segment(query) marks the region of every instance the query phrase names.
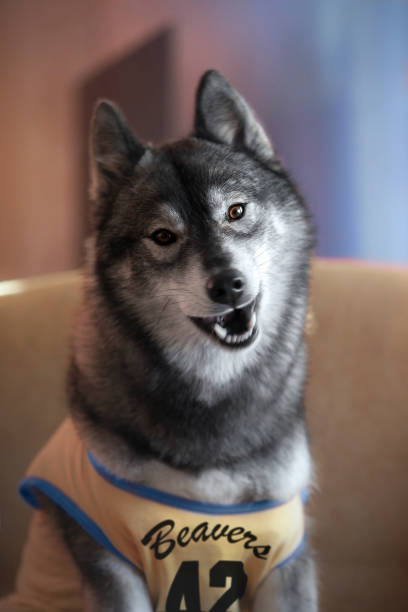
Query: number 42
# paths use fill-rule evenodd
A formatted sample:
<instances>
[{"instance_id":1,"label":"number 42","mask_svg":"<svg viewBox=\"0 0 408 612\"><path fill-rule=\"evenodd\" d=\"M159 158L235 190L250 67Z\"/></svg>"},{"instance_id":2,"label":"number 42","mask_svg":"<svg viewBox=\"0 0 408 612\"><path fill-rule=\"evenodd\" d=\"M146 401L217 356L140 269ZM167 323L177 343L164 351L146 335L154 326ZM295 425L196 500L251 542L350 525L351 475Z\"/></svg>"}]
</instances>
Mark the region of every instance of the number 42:
<instances>
[{"instance_id":1,"label":"number 42","mask_svg":"<svg viewBox=\"0 0 408 612\"><path fill-rule=\"evenodd\" d=\"M181 606L184 597L185 609L188 612L201 612L199 589L199 561L186 561L181 563L180 567L169 590L166 605L165 612L182 612ZM209 583L210 587L225 587L227 576L232 578L230 587L216 602L208 612L227 612L228 608L237 600L241 598L244 594L247 582L247 577L244 571L242 562L236 561L220 561L211 568L209 578Z\"/></svg>"}]
</instances>

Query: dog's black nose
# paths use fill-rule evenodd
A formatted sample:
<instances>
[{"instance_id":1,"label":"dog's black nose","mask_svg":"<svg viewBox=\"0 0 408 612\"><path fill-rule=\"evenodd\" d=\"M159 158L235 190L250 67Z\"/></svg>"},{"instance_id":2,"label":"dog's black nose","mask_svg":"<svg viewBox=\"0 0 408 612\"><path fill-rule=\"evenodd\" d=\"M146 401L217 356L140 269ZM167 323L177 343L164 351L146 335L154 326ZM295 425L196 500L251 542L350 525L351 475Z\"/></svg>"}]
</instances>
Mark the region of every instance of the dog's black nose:
<instances>
[{"instance_id":1,"label":"dog's black nose","mask_svg":"<svg viewBox=\"0 0 408 612\"><path fill-rule=\"evenodd\" d=\"M245 280L242 274L238 270L232 269L227 269L215 275L208 280L207 287L208 294L211 300L215 302L235 306L237 302L243 293L245 288Z\"/></svg>"}]
</instances>

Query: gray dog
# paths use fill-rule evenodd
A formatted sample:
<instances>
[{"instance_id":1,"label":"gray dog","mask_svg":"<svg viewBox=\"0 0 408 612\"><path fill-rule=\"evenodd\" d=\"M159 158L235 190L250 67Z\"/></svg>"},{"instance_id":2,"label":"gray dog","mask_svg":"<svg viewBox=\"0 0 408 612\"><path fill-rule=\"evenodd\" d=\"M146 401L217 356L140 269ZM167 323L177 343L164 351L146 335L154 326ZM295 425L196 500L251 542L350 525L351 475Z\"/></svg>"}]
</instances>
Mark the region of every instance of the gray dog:
<instances>
[{"instance_id":1,"label":"gray dog","mask_svg":"<svg viewBox=\"0 0 408 612\"><path fill-rule=\"evenodd\" d=\"M91 133L92 157L93 232L88 242L85 291L74 334L69 383L71 414L34 462L20 491L33 506L43 505L52 514L83 577L86 610L125 612L250 612L317 612L317 597L314 564L305 539L304 502L312 473L304 413L305 352L304 331L308 292L309 262L315 239L306 206L277 159L266 134L241 96L216 70L204 74L197 92L194 132L189 138L155 148L141 144L135 137L118 108L106 101L96 107Z\"/></svg>"}]
</instances>

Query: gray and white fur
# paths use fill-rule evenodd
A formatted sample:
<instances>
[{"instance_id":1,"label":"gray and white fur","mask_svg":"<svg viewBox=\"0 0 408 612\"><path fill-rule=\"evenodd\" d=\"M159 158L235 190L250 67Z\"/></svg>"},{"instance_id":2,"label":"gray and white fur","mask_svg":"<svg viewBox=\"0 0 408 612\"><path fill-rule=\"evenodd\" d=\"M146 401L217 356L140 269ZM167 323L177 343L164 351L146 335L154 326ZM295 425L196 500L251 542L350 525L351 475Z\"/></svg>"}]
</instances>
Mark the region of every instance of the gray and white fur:
<instances>
[{"instance_id":1,"label":"gray and white fur","mask_svg":"<svg viewBox=\"0 0 408 612\"><path fill-rule=\"evenodd\" d=\"M315 241L308 212L294 185L281 166L264 131L240 94L215 70L204 74L197 92L194 132L188 138L159 147L146 147L136 139L117 106L103 100L95 109L91 135L93 231L88 241L85 289L75 329L69 387L72 416L88 447L117 475L195 500L216 503L234 503L271 498L289 498L311 482L311 465L303 401L306 365L304 329L308 292L309 259ZM86 610L152 612L143 576L135 574L99 546L66 516L55 509L57 520L84 579ZM253 612L316 612L317 604L315 573L311 553L307 550L287 566L270 574L259 589ZM239 308L245 308L248 319L232 322ZM244 333L239 327L244 321L249 331Z\"/></svg>"}]
</instances>

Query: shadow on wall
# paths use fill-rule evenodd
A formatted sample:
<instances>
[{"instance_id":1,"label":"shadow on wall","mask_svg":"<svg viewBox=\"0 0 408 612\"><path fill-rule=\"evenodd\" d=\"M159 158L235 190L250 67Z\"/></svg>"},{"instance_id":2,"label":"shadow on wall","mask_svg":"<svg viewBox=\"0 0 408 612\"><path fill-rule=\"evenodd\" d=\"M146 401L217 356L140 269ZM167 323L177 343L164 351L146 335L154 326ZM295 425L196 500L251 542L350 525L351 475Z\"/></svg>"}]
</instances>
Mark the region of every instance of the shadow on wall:
<instances>
[{"instance_id":1,"label":"shadow on wall","mask_svg":"<svg viewBox=\"0 0 408 612\"><path fill-rule=\"evenodd\" d=\"M174 72L174 54L175 32L171 29L166 29L122 57L85 78L78 88L78 100L79 124L81 132L79 141L81 150L78 156L79 172L79 198L82 203L83 216L80 220L82 238L87 234L90 202L88 197L89 177L89 128L93 110L97 100L104 98L117 103L126 116L138 137L145 142L160 143L174 136L176 94Z\"/></svg>"}]
</instances>

